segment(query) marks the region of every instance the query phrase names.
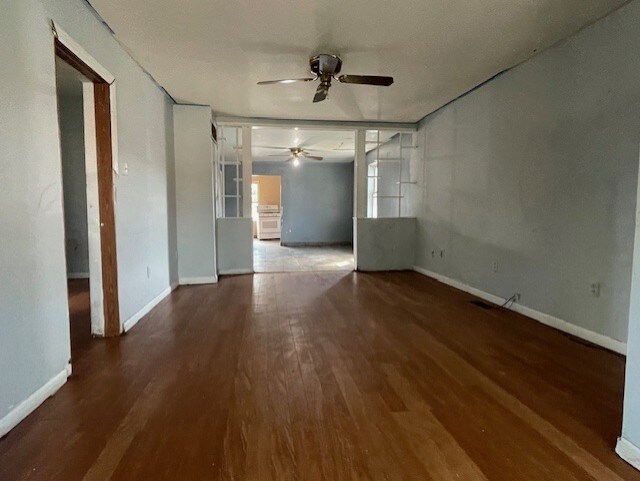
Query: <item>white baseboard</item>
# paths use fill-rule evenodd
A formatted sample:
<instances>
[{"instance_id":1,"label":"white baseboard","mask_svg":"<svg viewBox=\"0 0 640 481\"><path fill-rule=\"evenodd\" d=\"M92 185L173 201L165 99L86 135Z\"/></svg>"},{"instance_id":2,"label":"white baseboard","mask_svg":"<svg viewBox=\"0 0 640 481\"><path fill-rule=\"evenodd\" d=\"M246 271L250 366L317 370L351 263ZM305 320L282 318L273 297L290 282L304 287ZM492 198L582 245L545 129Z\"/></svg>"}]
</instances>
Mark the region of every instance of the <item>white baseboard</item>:
<instances>
[{"instance_id":1,"label":"white baseboard","mask_svg":"<svg viewBox=\"0 0 640 481\"><path fill-rule=\"evenodd\" d=\"M627 345L623 342L614 339L599 333L594 332L550 315L535 310L520 304L514 303L509 309L524 315L544 324L620 354L626 355ZM458 289L493 303L500 305L504 303L506 299L500 297L483 291L442 275L414 265L414 271L415 271Z\"/></svg>"},{"instance_id":2,"label":"white baseboard","mask_svg":"<svg viewBox=\"0 0 640 481\"><path fill-rule=\"evenodd\" d=\"M192 285L211 284L219 282L217 276L212 276L208 277L183 277L179 279L179 285Z\"/></svg>"},{"instance_id":3,"label":"white baseboard","mask_svg":"<svg viewBox=\"0 0 640 481\"><path fill-rule=\"evenodd\" d=\"M232 275L249 274L253 274L255 270L251 269L242 268L240 269L232 269L221 271L220 272L221 275Z\"/></svg>"},{"instance_id":4,"label":"white baseboard","mask_svg":"<svg viewBox=\"0 0 640 481\"><path fill-rule=\"evenodd\" d=\"M618 455L624 460L636 469L640 470L640 448L636 446L624 438L620 437L617 442L615 450Z\"/></svg>"},{"instance_id":5,"label":"white baseboard","mask_svg":"<svg viewBox=\"0 0 640 481\"><path fill-rule=\"evenodd\" d=\"M75 273L67 273L67 279L89 279L90 277L90 273L88 272L77 272Z\"/></svg>"},{"instance_id":6,"label":"white baseboard","mask_svg":"<svg viewBox=\"0 0 640 481\"><path fill-rule=\"evenodd\" d=\"M56 393L66 382L67 378L70 374L71 370L70 364L52 378L44 385L19 404L0 420L0 437L4 436L50 397Z\"/></svg>"},{"instance_id":7,"label":"white baseboard","mask_svg":"<svg viewBox=\"0 0 640 481\"><path fill-rule=\"evenodd\" d=\"M156 297L135 314L125 321L123 325L123 331L127 332L135 326L140 320L143 317L148 313L160 302L173 291L175 287L173 286L168 287L163 291Z\"/></svg>"}]
</instances>

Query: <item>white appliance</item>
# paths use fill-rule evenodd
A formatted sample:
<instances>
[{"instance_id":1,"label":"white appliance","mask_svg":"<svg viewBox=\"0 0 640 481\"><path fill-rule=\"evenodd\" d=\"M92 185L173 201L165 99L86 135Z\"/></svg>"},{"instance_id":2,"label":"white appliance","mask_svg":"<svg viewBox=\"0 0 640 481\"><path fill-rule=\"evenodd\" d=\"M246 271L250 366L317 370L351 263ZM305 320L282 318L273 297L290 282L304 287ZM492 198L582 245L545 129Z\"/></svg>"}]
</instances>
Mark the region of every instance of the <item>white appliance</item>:
<instances>
[{"instance_id":1,"label":"white appliance","mask_svg":"<svg viewBox=\"0 0 640 481\"><path fill-rule=\"evenodd\" d=\"M262 240L265 239L279 239L281 236L281 216L280 207L277 205L259 205L257 209L258 211L257 234L258 239Z\"/></svg>"}]
</instances>

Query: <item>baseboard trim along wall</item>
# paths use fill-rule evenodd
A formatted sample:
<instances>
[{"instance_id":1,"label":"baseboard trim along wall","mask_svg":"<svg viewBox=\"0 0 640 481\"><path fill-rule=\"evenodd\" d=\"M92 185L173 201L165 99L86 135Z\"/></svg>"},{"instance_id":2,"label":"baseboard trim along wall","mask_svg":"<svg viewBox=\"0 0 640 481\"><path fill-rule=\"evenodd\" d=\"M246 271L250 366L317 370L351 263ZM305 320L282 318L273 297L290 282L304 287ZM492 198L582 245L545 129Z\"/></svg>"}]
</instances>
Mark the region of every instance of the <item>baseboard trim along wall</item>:
<instances>
[{"instance_id":1,"label":"baseboard trim along wall","mask_svg":"<svg viewBox=\"0 0 640 481\"><path fill-rule=\"evenodd\" d=\"M547 314L540 312L528 307L515 303L509 309L531 318L546 325L594 344L620 354L626 355L627 345L622 342L584 328ZM417 266L414 266L414 271L453 287L488 301L492 303L500 305L504 303L506 299L485 292L479 289L472 287L461 282Z\"/></svg>"},{"instance_id":2,"label":"baseboard trim along wall","mask_svg":"<svg viewBox=\"0 0 640 481\"><path fill-rule=\"evenodd\" d=\"M211 284L219 282L217 276L212 276L208 277L185 277L179 279L179 285L192 285Z\"/></svg>"},{"instance_id":3,"label":"baseboard trim along wall","mask_svg":"<svg viewBox=\"0 0 640 481\"><path fill-rule=\"evenodd\" d=\"M135 314L125 321L123 325L123 331L127 332L131 329L148 313L158 304L174 290L178 286L171 285L163 291L156 297Z\"/></svg>"},{"instance_id":4,"label":"baseboard trim along wall","mask_svg":"<svg viewBox=\"0 0 640 481\"><path fill-rule=\"evenodd\" d=\"M0 421L0 437L5 435L16 426L50 397L54 395L66 382L68 377L71 373L71 365L69 364L66 368L57 374L45 384L26 399L20 403L5 416Z\"/></svg>"},{"instance_id":5,"label":"baseboard trim along wall","mask_svg":"<svg viewBox=\"0 0 640 481\"><path fill-rule=\"evenodd\" d=\"M219 274L222 275L234 275L249 274L253 274L255 270L251 269L230 269L228 270L220 271Z\"/></svg>"},{"instance_id":6,"label":"baseboard trim along wall","mask_svg":"<svg viewBox=\"0 0 640 481\"><path fill-rule=\"evenodd\" d=\"M618 455L625 461L635 468L640 470L640 448L636 446L624 438L620 437L617 442L615 450Z\"/></svg>"}]
</instances>

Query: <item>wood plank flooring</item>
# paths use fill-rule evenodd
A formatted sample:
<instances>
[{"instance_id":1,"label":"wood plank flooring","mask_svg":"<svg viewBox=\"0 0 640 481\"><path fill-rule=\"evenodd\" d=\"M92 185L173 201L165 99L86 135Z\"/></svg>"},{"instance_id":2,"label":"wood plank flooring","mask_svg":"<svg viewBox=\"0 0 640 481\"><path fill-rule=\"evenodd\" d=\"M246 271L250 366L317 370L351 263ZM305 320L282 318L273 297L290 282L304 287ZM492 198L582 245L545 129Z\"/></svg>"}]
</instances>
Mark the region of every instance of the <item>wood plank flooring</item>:
<instances>
[{"instance_id":1,"label":"wood plank flooring","mask_svg":"<svg viewBox=\"0 0 640 481\"><path fill-rule=\"evenodd\" d=\"M183 287L174 292L122 339L92 340L74 357L73 374L68 384L0 442L0 480L279 480L537 480L640 480L640 474L617 457L613 450L621 425L624 358L580 342L522 316L503 310L486 310L470 304L473 297L415 273L379 273L316 272L224 277L218 285Z\"/></svg>"}]
</instances>

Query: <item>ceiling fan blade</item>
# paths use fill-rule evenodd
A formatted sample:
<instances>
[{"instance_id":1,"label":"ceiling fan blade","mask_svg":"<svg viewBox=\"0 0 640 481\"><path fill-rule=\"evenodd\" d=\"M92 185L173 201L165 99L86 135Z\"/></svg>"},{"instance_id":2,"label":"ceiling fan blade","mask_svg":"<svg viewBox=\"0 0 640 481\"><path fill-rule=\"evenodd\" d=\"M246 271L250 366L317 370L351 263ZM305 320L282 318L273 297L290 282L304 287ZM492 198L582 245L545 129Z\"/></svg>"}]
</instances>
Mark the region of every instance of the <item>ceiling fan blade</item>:
<instances>
[{"instance_id":1,"label":"ceiling fan blade","mask_svg":"<svg viewBox=\"0 0 640 481\"><path fill-rule=\"evenodd\" d=\"M338 80L343 83L358 84L384 86L390 86L394 81L393 77L381 76L359 75L343 75L338 78Z\"/></svg>"},{"instance_id":2,"label":"ceiling fan blade","mask_svg":"<svg viewBox=\"0 0 640 481\"><path fill-rule=\"evenodd\" d=\"M282 154L270 154L267 156L274 157L284 157L292 155L289 153L284 153Z\"/></svg>"},{"instance_id":3,"label":"ceiling fan blade","mask_svg":"<svg viewBox=\"0 0 640 481\"><path fill-rule=\"evenodd\" d=\"M283 162L291 162L289 161L293 160L294 157L293 156L289 156L289 158L288 158Z\"/></svg>"},{"instance_id":4,"label":"ceiling fan blade","mask_svg":"<svg viewBox=\"0 0 640 481\"><path fill-rule=\"evenodd\" d=\"M323 157L310 155L305 152L302 152L302 154L305 158L313 160L319 160L317 161L323 160Z\"/></svg>"},{"instance_id":5,"label":"ceiling fan blade","mask_svg":"<svg viewBox=\"0 0 640 481\"><path fill-rule=\"evenodd\" d=\"M315 76L314 78L309 78L289 79L275 80L261 81L256 84L260 85L279 84L286 84L300 82L307 82L316 80Z\"/></svg>"},{"instance_id":6,"label":"ceiling fan blade","mask_svg":"<svg viewBox=\"0 0 640 481\"><path fill-rule=\"evenodd\" d=\"M325 100L328 96L328 92L329 86L324 84L325 83L321 83L318 87L318 88L314 97L313 102L316 103Z\"/></svg>"},{"instance_id":7,"label":"ceiling fan blade","mask_svg":"<svg viewBox=\"0 0 640 481\"><path fill-rule=\"evenodd\" d=\"M278 146L269 146L257 145L253 145L253 148L262 149L269 149L282 150L289 151L290 149L290 147Z\"/></svg>"}]
</instances>

